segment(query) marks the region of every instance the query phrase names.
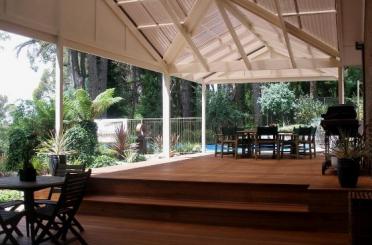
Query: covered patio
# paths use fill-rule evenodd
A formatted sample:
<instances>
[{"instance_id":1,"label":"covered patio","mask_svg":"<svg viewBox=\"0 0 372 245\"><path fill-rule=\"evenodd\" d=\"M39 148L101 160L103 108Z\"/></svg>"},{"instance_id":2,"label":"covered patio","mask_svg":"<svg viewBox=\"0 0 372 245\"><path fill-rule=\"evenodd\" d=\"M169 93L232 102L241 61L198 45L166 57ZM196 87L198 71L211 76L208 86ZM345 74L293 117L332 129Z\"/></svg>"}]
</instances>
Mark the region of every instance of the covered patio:
<instances>
[{"instance_id":1,"label":"covered patio","mask_svg":"<svg viewBox=\"0 0 372 245\"><path fill-rule=\"evenodd\" d=\"M65 0L0 0L0 29L55 43L57 47L56 78L56 132L63 131L63 48L69 48L120 61L162 73L163 133L163 155L166 162L170 156L170 109L171 75L202 84L202 151L206 150L206 84L338 80L338 99L340 104L344 103L344 91L343 70L346 65L363 65L366 72L364 83L364 126L372 121L372 80L370 53L372 53L371 17L367 13L372 10L372 2L360 0L356 1L338 0L317 1L291 0L286 1L242 0L89 0L81 1ZM87 230L82 234L90 244L118 243L142 244L348 244L348 189L339 188L337 177L331 174L326 176L321 175L322 155L312 160L302 159L264 160L224 158L215 158L209 154L194 158L133 169L100 173L96 171L89 184L87 194L79 213L79 218ZM371 177L361 177L357 190L372 190ZM365 42L358 46L362 51L355 49L355 42ZM366 136L371 138L372 131L369 127Z\"/></svg>"}]
</instances>

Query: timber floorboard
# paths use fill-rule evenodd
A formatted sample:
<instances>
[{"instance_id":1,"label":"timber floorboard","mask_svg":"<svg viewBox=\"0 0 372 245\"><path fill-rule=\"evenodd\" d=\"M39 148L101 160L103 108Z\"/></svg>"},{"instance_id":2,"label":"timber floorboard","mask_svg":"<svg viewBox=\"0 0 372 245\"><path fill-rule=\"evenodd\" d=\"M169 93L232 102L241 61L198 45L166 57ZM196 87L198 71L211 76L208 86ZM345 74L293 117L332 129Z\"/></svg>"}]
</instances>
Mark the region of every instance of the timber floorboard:
<instances>
[{"instance_id":1,"label":"timber floorboard","mask_svg":"<svg viewBox=\"0 0 372 245\"><path fill-rule=\"evenodd\" d=\"M242 244L253 245L334 245L347 245L349 240L347 234L319 232L278 231L274 230L264 230L247 228L216 226L190 224L166 222L147 220L114 218L98 216L89 216L81 215L77 218L82 223L86 230L83 235L88 244L95 245L123 244L128 245L155 245L159 244L180 245L238 245ZM18 240L21 245L31 244L25 237ZM24 231L24 223L20 226ZM76 241L68 244L78 244Z\"/></svg>"},{"instance_id":2,"label":"timber floorboard","mask_svg":"<svg viewBox=\"0 0 372 245\"><path fill-rule=\"evenodd\" d=\"M100 174L98 171L93 177L100 178L127 179L160 180L197 181L235 183L243 183L284 184L305 184L315 188L324 188L335 189L339 188L337 177L332 169L327 170L326 175L321 176L321 166L324 159L323 155L312 159L303 157L300 159L254 159L250 158L246 159L236 159L232 156L226 156L222 158L211 155L199 157L180 161L133 169ZM358 187L372 189L372 177L361 176L359 180Z\"/></svg>"}]
</instances>

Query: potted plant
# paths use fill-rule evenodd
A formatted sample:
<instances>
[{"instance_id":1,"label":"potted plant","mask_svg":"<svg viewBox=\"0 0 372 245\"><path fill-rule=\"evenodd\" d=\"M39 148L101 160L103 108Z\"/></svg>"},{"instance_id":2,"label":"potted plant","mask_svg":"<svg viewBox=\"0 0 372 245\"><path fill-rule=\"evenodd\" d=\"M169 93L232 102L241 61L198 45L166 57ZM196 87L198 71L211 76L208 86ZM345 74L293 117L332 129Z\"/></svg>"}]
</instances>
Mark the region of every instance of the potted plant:
<instances>
[{"instance_id":1,"label":"potted plant","mask_svg":"<svg viewBox=\"0 0 372 245\"><path fill-rule=\"evenodd\" d=\"M333 149L333 153L337 158L337 169L338 179L341 187L350 188L356 187L358 180L360 168L360 162L363 155L364 149L361 138L355 137L350 137L346 135L341 134L338 141L337 140L336 145Z\"/></svg>"},{"instance_id":2,"label":"potted plant","mask_svg":"<svg viewBox=\"0 0 372 245\"><path fill-rule=\"evenodd\" d=\"M53 134L53 132L50 132L49 138L42 142L38 148L38 154L45 154L49 156L50 161L49 162L49 166L50 172L53 176L54 175L56 170L59 165L66 165L66 156L73 153L73 151L69 150L68 149L68 143L66 138L63 132L59 134Z\"/></svg>"},{"instance_id":3,"label":"potted plant","mask_svg":"<svg viewBox=\"0 0 372 245\"><path fill-rule=\"evenodd\" d=\"M36 179L36 171L31 162L31 158L35 153L35 147L37 144L37 138L35 134L30 134L32 135L27 136L24 143L22 147L23 168L19 170L19 177L21 181L35 181Z\"/></svg>"}]
</instances>

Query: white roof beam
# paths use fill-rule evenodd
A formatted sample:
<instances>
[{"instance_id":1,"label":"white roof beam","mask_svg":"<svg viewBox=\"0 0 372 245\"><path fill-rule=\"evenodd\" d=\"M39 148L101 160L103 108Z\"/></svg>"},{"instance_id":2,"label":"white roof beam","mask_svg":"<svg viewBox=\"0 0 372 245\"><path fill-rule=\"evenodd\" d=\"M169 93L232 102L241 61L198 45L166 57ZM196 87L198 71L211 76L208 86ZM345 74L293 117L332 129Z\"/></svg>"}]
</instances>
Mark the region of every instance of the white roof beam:
<instances>
[{"instance_id":1,"label":"white roof beam","mask_svg":"<svg viewBox=\"0 0 372 245\"><path fill-rule=\"evenodd\" d=\"M105 2L110 8L113 13L125 24L137 39L146 49L154 58L157 62L159 62L165 73L168 70L167 65L163 60L162 58L155 48L154 48L137 28L134 23L130 20L124 11L117 5L116 5L114 1L110 0L105 0Z\"/></svg>"},{"instance_id":2,"label":"white roof beam","mask_svg":"<svg viewBox=\"0 0 372 245\"><path fill-rule=\"evenodd\" d=\"M225 8L236 18L241 22L243 26L249 30L250 30L253 35L264 44L267 48L272 49L272 48L268 43L255 29L252 23L248 20L244 14L233 5L229 2L225 2Z\"/></svg>"},{"instance_id":3,"label":"white roof beam","mask_svg":"<svg viewBox=\"0 0 372 245\"><path fill-rule=\"evenodd\" d=\"M205 60L196 46L192 41L190 33L188 33L184 26L179 23L176 15L172 7L169 5L167 0L160 0L160 2L172 21L175 25L176 29L179 31L186 42L191 49L193 53L199 61L203 66L206 71L208 71L209 70L208 65Z\"/></svg>"},{"instance_id":4,"label":"white roof beam","mask_svg":"<svg viewBox=\"0 0 372 245\"><path fill-rule=\"evenodd\" d=\"M281 8L278 0L274 0L275 4L278 15L280 21L280 25L282 30L286 45L291 62L292 68L297 68L293 53L292 47L289 38L288 33L286 28L284 19L281 13Z\"/></svg>"},{"instance_id":5,"label":"white roof beam","mask_svg":"<svg viewBox=\"0 0 372 245\"><path fill-rule=\"evenodd\" d=\"M312 59L300 58L296 58L295 61L298 65L298 69L307 69L328 68L332 68L340 66L340 62L334 58L316 58ZM274 70L291 69L291 62L287 59L269 59L265 60L256 60L250 62L252 70ZM241 60L237 60L235 61L225 61L227 62L219 61L208 63L210 72L231 72L242 71L246 70L245 63ZM205 72L202 64L198 63L189 63L191 64L186 64L170 65L169 70L170 74L191 73Z\"/></svg>"},{"instance_id":6,"label":"white roof beam","mask_svg":"<svg viewBox=\"0 0 372 245\"><path fill-rule=\"evenodd\" d=\"M315 75L313 76L309 75L307 76L294 76L272 77L266 77L244 78L240 77L234 78L224 78L210 79L204 80L205 83L210 84L228 84L235 83L233 84L242 83L259 83L280 82L291 82L306 81L304 82L313 81L322 81L337 80L337 77L333 76L323 75Z\"/></svg>"},{"instance_id":7,"label":"white roof beam","mask_svg":"<svg viewBox=\"0 0 372 245\"><path fill-rule=\"evenodd\" d=\"M215 2L219 11L219 12L222 17L225 24L228 29L229 32L233 39L239 53L244 62L247 69L249 70L251 69L251 65L246 53L239 39L237 33L236 35L235 29L232 24L225 9L224 8L224 3L219 0L215 0Z\"/></svg>"},{"instance_id":8,"label":"white roof beam","mask_svg":"<svg viewBox=\"0 0 372 245\"><path fill-rule=\"evenodd\" d=\"M336 10L332 9L328 10L324 10L312 11L302 11L304 12L299 11L287 13L282 13L283 18L284 17L301 16L311 15L326 14L335 14L336 12Z\"/></svg>"},{"instance_id":9,"label":"white roof beam","mask_svg":"<svg viewBox=\"0 0 372 245\"><path fill-rule=\"evenodd\" d=\"M197 2L195 3L190 11L189 15L187 16L183 25L186 29L187 27L188 32L192 34L195 30L197 26L200 22L201 21L210 5L211 0L197 0ZM164 60L168 63L173 63L174 61L178 56L181 51L185 48L186 44L186 43L181 33L177 33L176 37L174 39L164 54Z\"/></svg>"},{"instance_id":10,"label":"white roof beam","mask_svg":"<svg viewBox=\"0 0 372 245\"><path fill-rule=\"evenodd\" d=\"M331 56L336 57L340 56L338 50L331 46L316 38L308 33L285 21L284 23L288 33L320 50L321 51ZM255 3L250 1L242 0L230 0L246 10L251 12L256 15L262 18L272 24L278 27L281 25L278 16L272 13Z\"/></svg>"}]
</instances>

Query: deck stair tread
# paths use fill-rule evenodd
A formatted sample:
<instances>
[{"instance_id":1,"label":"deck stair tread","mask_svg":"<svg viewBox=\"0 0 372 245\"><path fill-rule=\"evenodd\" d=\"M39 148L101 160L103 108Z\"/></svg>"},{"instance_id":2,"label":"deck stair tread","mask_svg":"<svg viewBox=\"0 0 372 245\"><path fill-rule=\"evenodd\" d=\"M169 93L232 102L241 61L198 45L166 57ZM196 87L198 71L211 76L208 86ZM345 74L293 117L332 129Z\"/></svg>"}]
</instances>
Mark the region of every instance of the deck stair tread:
<instances>
[{"instance_id":1,"label":"deck stair tread","mask_svg":"<svg viewBox=\"0 0 372 245\"><path fill-rule=\"evenodd\" d=\"M89 195L84 198L85 201L92 202L101 202L121 204L151 205L158 206L188 207L193 208L223 209L233 210L252 211L282 212L295 213L308 213L309 209L308 205L303 204L281 203L257 202L247 202L204 200L178 199L174 199L141 197L109 195Z\"/></svg>"}]
</instances>

